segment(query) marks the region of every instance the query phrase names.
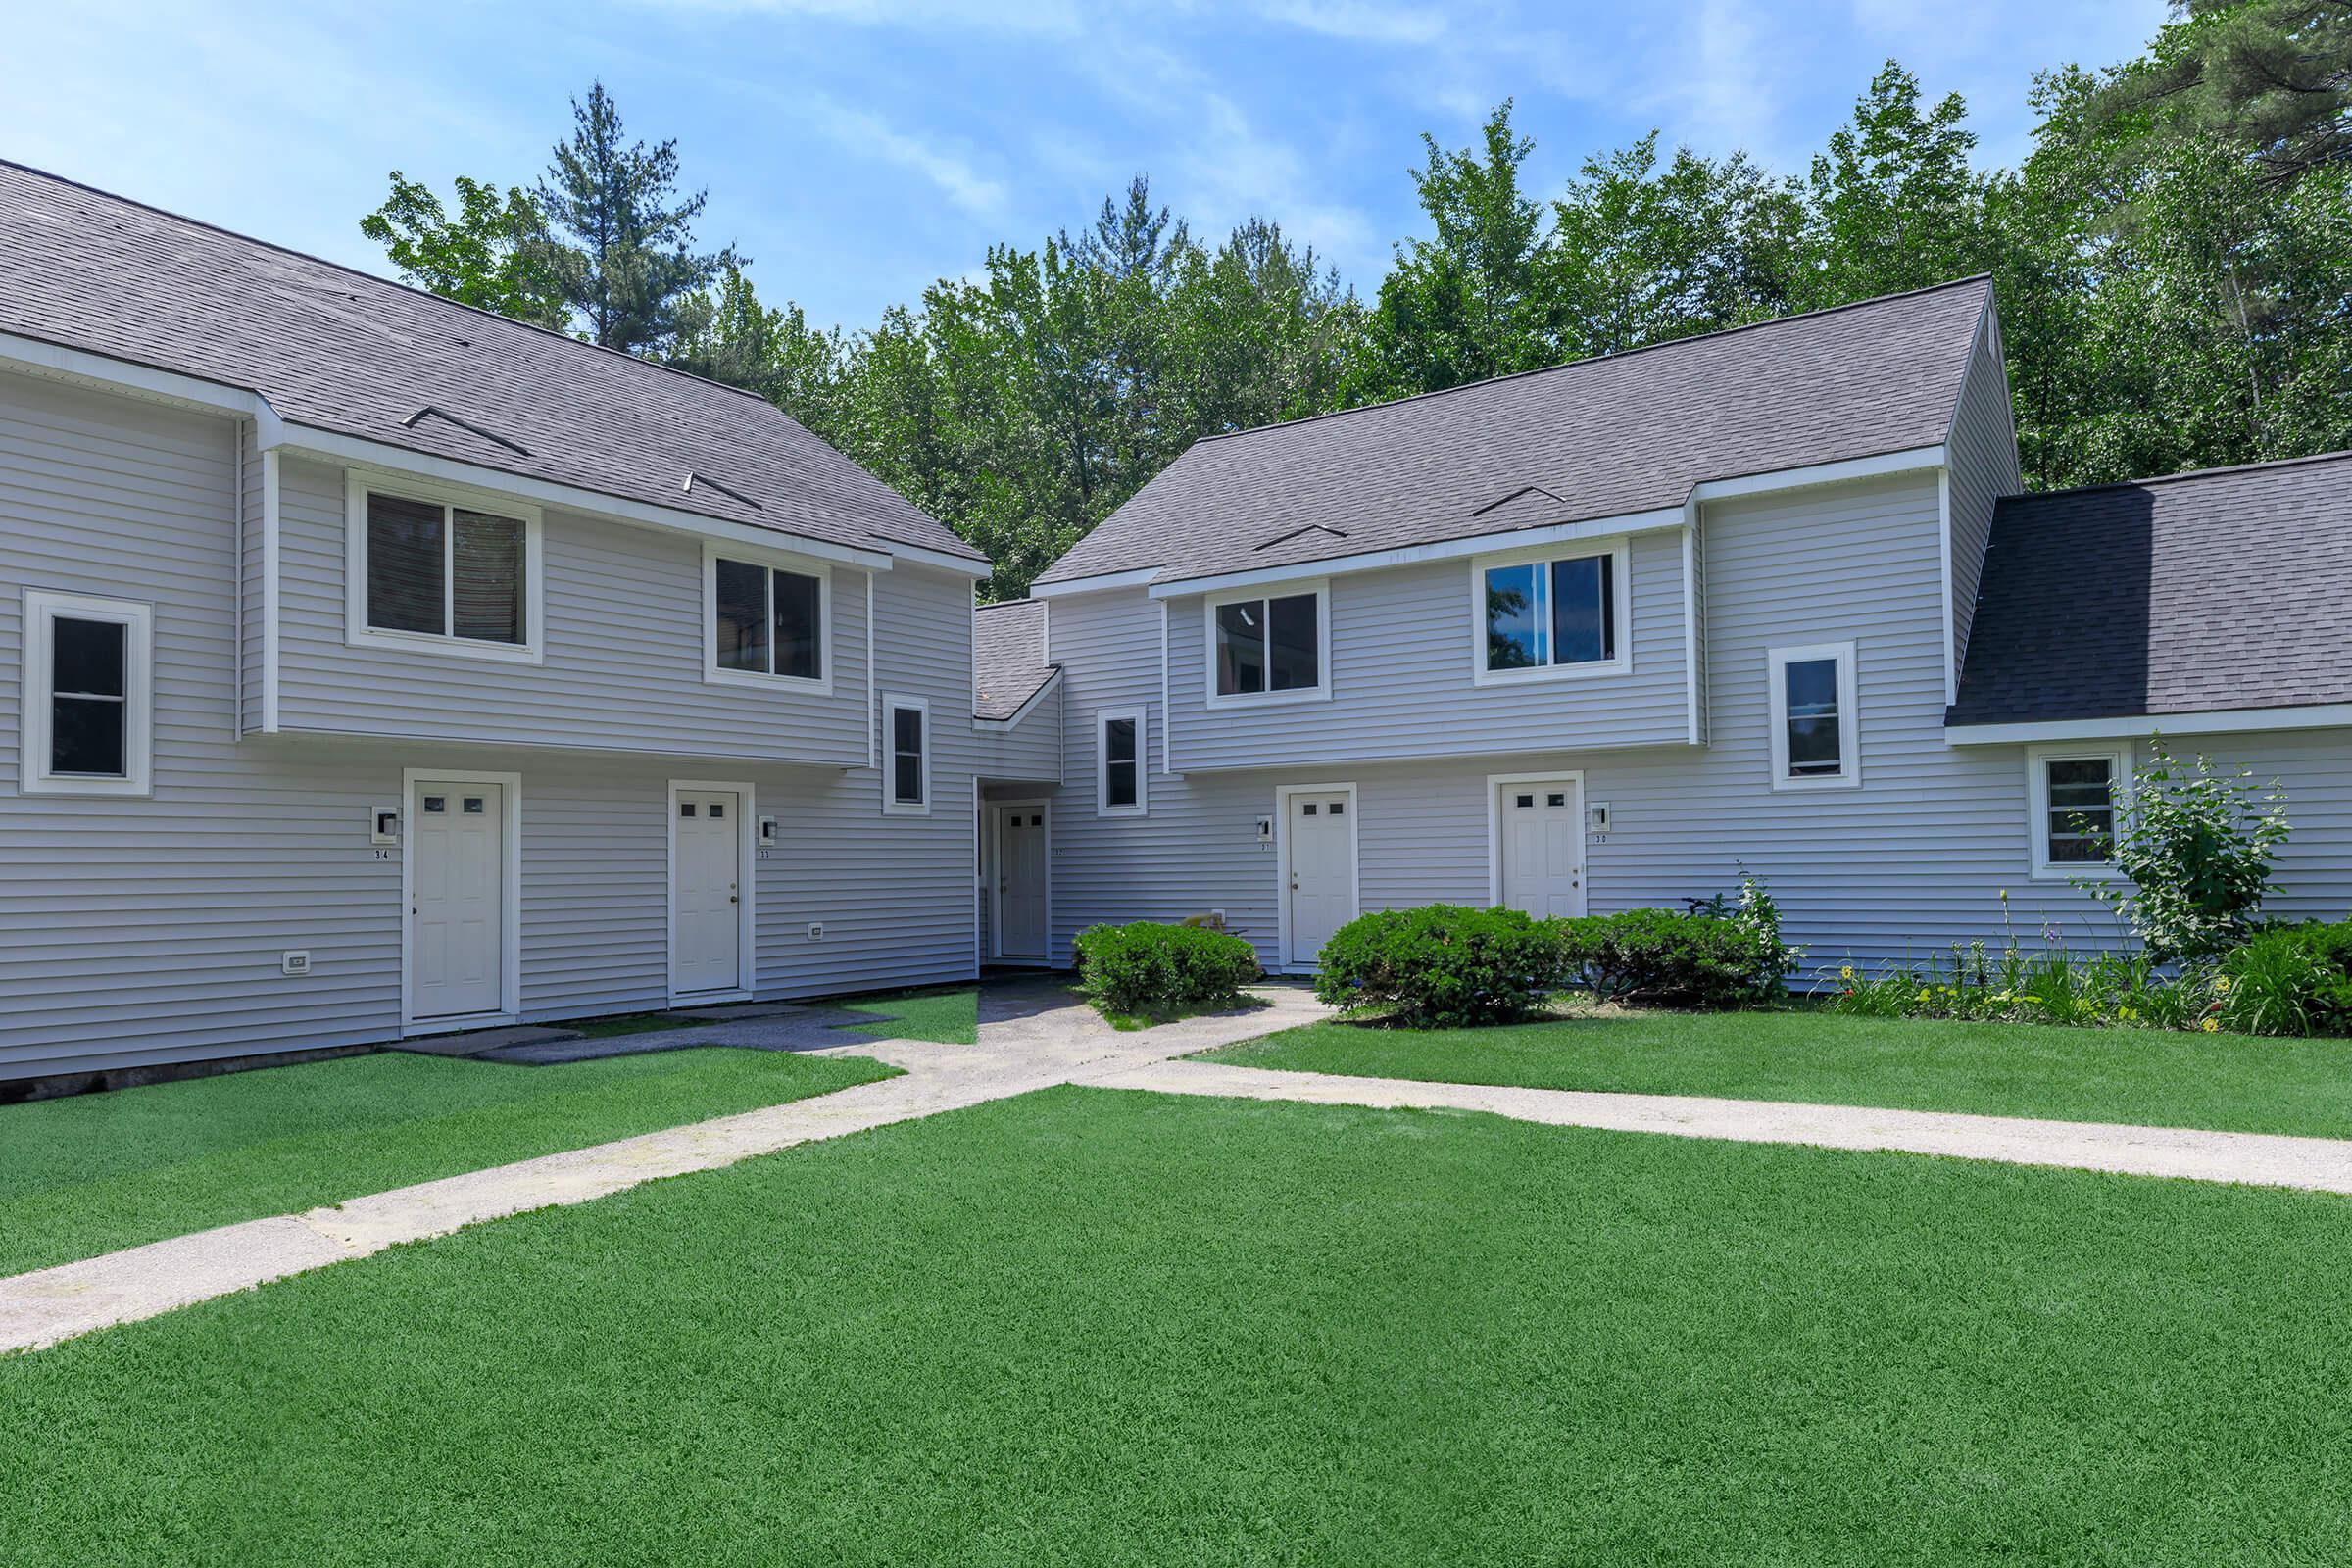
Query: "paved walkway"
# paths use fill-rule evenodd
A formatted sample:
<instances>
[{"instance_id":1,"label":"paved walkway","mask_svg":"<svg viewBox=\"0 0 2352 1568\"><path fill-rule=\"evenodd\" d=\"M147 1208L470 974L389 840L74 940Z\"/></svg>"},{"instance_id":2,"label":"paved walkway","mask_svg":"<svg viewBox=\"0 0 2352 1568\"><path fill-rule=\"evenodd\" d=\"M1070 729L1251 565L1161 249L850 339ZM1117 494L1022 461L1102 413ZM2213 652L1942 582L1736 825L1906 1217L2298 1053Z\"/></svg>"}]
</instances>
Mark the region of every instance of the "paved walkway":
<instances>
[{"instance_id":1,"label":"paved walkway","mask_svg":"<svg viewBox=\"0 0 2352 1568\"><path fill-rule=\"evenodd\" d=\"M846 1037L821 1054L873 1056L905 1069L903 1076L745 1113L407 1187L306 1212L244 1222L0 1280L0 1352L46 1346L110 1325L140 1319L317 1267L366 1256L396 1244L441 1236L466 1225L545 1206L583 1202L656 1179L727 1165L748 1157L1079 1080L1089 1072L1194 1053L1317 1019L1327 1012L1299 988L1270 988L1265 1008L1228 1016L1194 1019L1135 1033L1116 1033L1056 986L1018 984L984 989L981 999L982 1043L969 1047Z\"/></svg>"},{"instance_id":2,"label":"paved walkway","mask_svg":"<svg viewBox=\"0 0 2352 1568\"><path fill-rule=\"evenodd\" d=\"M1372 1106L1467 1109L1544 1123L1735 1141L1883 1151L2352 1194L2352 1141L2167 1129L1816 1104L1445 1084L1282 1071L1171 1059L1316 1019L1326 1012L1300 989L1272 989L1266 1009L1118 1034L1052 986L1019 986L983 991L981 1043L970 1047L864 1040L831 1048L835 1054L875 1056L906 1069L905 1076L719 1119L409 1187L308 1212L241 1223L0 1281L0 1351L35 1348L522 1210L590 1200L654 1179L721 1166L756 1155L1066 1083L1152 1092Z\"/></svg>"},{"instance_id":3,"label":"paved walkway","mask_svg":"<svg viewBox=\"0 0 2352 1568\"><path fill-rule=\"evenodd\" d=\"M1741 1142L1797 1144L1838 1149L1900 1152L2032 1165L2352 1194L2352 1141L1794 1102L1464 1085L1264 1069L1211 1062L1164 1061L1105 1065L1083 1080L1103 1086L1181 1094L1398 1108L1445 1108L1486 1112L1533 1122Z\"/></svg>"}]
</instances>

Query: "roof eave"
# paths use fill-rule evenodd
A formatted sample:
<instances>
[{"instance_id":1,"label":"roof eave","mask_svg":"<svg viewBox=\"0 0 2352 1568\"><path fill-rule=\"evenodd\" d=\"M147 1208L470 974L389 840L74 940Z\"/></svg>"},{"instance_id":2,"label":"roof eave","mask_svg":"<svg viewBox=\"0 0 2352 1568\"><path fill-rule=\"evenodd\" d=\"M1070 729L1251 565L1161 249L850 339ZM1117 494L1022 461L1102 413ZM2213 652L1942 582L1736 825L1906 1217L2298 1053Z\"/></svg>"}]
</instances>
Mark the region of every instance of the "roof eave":
<instances>
[{"instance_id":1,"label":"roof eave","mask_svg":"<svg viewBox=\"0 0 2352 1568\"><path fill-rule=\"evenodd\" d=\"M1945 721L1944 733L1947 743L1956 746L2137 738L2163 733L2208 735L2318 729L2352 728L2352 703L2205 710L2077 718L2050 718L2005 721Z\"/></svg>"}]
</instances>

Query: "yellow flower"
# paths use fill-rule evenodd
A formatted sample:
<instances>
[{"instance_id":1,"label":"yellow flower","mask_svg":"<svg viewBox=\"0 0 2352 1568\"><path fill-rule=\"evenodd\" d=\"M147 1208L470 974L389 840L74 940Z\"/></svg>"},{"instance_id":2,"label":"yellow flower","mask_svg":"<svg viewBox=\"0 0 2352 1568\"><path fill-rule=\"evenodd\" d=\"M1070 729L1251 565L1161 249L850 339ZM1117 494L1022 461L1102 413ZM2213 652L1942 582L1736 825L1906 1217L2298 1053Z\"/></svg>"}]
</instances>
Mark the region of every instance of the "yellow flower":
<instances>
[{"instance_id":1,"label":"yellow flower","mask_svg":"<svg viewBox=\"0 0 2352 1568\"><path fill-rule=\"evenodd\" d=\"M2226 995L2230 991L2232 982L2227 975L2215 977L2213 988L2217 994Z\"/></svg>"},{"instance_id":2,"label":"yellow flower","mask_svg":"<svg viewBox=\"0 0 2352 1568\"><path fill-rule=\"evenodd\" d=\"M2209 1033L2218 1032L2219 1026L2217 1019L2209 1017L2204 1019L2201 1026L2203 1031Z\"/></svg>"},{"instance_id":3,"label":"yellow flower","mask_svg":"<svg viewBox=\"0 0 2352 1568\"><path fill-rule=\"evenodd\" d=\"M1924 987L1918 994L1918 1000L1924 1004L1932 1000L1932 992Z\"/></svg>"},{"instance_id":4,"label":"yellow flower","mask_svg":"<svg viewBox=\"0 0 2352 1568\"><path fill-rule=\"evenodd\" d=\"M1852 965L1841 966L1840 979L1850 982L1855 976L1855 971Z\"/></svg>"}]
</instances>

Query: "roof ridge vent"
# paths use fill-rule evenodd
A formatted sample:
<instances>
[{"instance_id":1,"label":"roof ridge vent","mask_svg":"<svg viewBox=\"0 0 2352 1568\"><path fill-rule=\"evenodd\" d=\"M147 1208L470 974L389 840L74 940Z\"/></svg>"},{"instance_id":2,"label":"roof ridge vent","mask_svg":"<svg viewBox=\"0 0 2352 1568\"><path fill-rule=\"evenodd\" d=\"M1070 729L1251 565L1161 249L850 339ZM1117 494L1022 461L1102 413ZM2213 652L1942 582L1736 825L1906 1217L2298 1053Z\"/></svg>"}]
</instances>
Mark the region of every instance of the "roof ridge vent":
<instances>
[{"instance_id":1,"label":"roof ridge vent","mask_svg":"<svg viewBox=\"0 0 2352 1568\"><path fill-rule=\"evenodd\" d=\"M698 484L725 495L741 504L754 510L763 510L760 504L749 496L691 468L687 472L681 487L682 493L691 495Z\"/></svg>"},{"instance_id":2,"label":"roof ridge vent","mask_svg":"<svg viewBox=\"0 0 2352 1568\"><path fill-rule=\"evenodd\" d=\"M1531 495L1541 496L1558 505L1566 505L1564 499L1543 485L1531 483L1523 486L1473 512L1472 516L1480 516L1502 508Z\"/></svg>"},{"instance_id":3,"label":"roof ridge vent","mask_svg":"<svg viewBox=\"0 0 2352 1568\"><path fill-rule=\"evenodd\" d=\"M462 418L437 406L426 404L401 421L405 427L414 428L428 416L435 417L482 439L487 440L522 456L532 456L529 450L520 444Z\"/></svg>"}]
</instances>

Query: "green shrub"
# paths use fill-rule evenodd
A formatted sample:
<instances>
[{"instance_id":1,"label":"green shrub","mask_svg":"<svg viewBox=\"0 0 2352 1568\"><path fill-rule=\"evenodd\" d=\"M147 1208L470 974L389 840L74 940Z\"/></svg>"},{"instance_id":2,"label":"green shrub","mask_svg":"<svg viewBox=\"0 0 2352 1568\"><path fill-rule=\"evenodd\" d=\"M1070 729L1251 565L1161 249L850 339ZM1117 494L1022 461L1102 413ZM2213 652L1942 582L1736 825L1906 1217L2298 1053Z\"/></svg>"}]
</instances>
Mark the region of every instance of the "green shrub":
<instances>
[{"instance_id":1,"label":"green shrub","mask_svg":"<svg viewBox=\"0 0 2352 1568\"><path fill-rule=\"evenodd\" d=\"M1565 975L1605 1000L1663 1006L1729 1007L1763 1003L1782 995L1783 978L1791 956L1779 940L1776 921L1761 922L1702 913L1643 908L1555 922Z\"/></svg>"},{"instance_id":2,"label":"green shrub","mask_svg":"<svg viewBox=\"0 0 2352 1568\"><path fill-rule=\"evenodd\" d=\"M1351 1012L1378 1010L1391 1022L1411 1027L1467 1027L1517 1020L1537 1009L1561 985L1560 951L1548 926L1515 909L1436 906L1365 914L1344 926L1322 947L1316 988L1318 999Z\"/></svg>"},{"instance_id":3,"label":"green shrub","mask_svg":"<svg viewBox=\"0 0 2352 1568\"><path fill-rule=\"evenodd\" d=\"M1125 925L1098 925L1079 932L1075 945L1080 974L1079 990L1105 1012L1128 1015L1238 1004L1243 999L1243 988L1258 978L1261 971L1253 949L1241 937L1201 927L1138 922Z\"/></svg>"},{"instance_id":4,"label":"green shrub","mask_svg":"<svg viewBox=\"0 0 2352 1568\"><path fill-rule=\"evenodd\" d=\"M1977 941L1931 956L1925 961L1871 970L1849 963L1825 974L1816 991L1832 1011L1877 1017L1910 1017L2039 1023L2052 1025L2179 1028L2198 1026L2210 1015L2215 995L2209 970L2168 976L2143 954L2100 953L2080 956L2055 945L2034 955L2023 952L2012 942L1995 952Z\"/></svg>"},{"instance_id":5,"label":"green shrub","mask_svg":"<svg viewBox=\"0 0 2352 1568\"><path fill-rule=\"evenodd\" d=\"M2129 929L2159 963L2214 958L2249 937L2268 887L2273 858L2290 833L2283 793L2276 783L2258 793L2250 772L2219 773L2202 755L2189 767L2175 760L2158 740L2147 762L2134 771L2132 799L2113 842L2113 865L2124 881L2082 881L2077 887L2119 909Z\"/></svg>"},{"instance_id":6,"label":"green shrub","mask_svg":"<svg viewBox=\"0 0 2352 1568\"><path fill-rule=\"evenodd\" d=\"M2300 1036L2352 1033L2352 922L2312 923L2264 927L2223 957L2218 977L2212 982L2216 997L2213 1010L2222 1027L2252 1034Z\"/></svg>"}]
</instances>

